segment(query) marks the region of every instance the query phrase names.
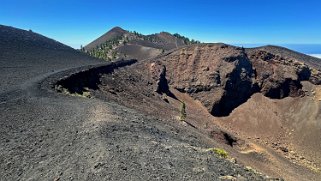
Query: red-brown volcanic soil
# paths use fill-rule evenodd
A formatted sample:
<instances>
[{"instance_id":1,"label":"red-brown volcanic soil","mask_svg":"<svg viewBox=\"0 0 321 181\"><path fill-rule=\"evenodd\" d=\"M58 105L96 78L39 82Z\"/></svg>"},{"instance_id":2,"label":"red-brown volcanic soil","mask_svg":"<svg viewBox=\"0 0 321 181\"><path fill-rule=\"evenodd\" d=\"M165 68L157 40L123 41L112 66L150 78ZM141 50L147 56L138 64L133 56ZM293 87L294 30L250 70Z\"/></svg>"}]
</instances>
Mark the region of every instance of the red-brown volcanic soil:
<instances>
[{"instance_id":1,"label":"red-brown volcanic soil","mask_svg":"<svg viewBox=\"0 0 321 181\"><path fill-rule=\"evenodd\" d=\"M188 127L192 127L209 138L217 142L241 163L247 165L273 177L282 177L288 180L320 180L321 156L321 109L320 105L321 95L321 74L317 68L295 57L274 54L261 49L246 49L220 44L203 44L181 48L152 59L141 61L131 66L119 69L100 77L100 81L96 90L89 90L92 96L104 100L115 102L137 110L143 113L164 119L177 120L177 124L184 124ZM187 117L185 122L179 122L181 101L186 104Z\"/></svg>"}]
</instances>

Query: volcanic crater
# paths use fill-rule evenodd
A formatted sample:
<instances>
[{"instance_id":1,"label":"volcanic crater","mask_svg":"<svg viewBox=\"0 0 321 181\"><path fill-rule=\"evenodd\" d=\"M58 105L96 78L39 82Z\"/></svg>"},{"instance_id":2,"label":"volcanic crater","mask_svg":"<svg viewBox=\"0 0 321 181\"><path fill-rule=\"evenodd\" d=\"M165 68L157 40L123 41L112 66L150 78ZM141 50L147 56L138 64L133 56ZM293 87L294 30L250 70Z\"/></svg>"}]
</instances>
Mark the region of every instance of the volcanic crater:
<instances>
[{"instance_id":1,"label":"volcanic crater","mask_svg":"<svg viewBox=\"0 0 321 181\"><path fill-rule=\"evenodd\" d=\"M247 101L253 94L260 93L265 96L272 99L282 99L286 97L302 97L306 94L302 89L302 81L307 81L315 85L321 84L321 72L294 58L286 58L279 55L275 55L263 50L247 49L221 44L206 44L202 45L194 45L178 49L152 59L138 62L131 60L119 61L103 68L98 68L75 75L71 76L70 78L61 80L57 84L68 89L69 92L82 94L84 88L94 90L99 90L100 97L104 95L102 92L106 92L105 96L111 95L116 99L124 99L128 98L119 95L125 94L138 100L144 100L143 96L146 98L157 95L161 97L167 96L177 99L170 89L174 89L181 93L185 93L202 103L212 115L218 117L227 116L236 108ZM136 64L128 68L120 68L135 63ZM119 68L119 70L113 70Z\"/></svg>"},{"instance_id":2,"label":"volcanic crater","mask_svg":"<svg viewBox=\"0 0 321 181\"><path fill-rule=\"evenodd\" d=\"M260 48L248 49L222 44L198 44L180 48L166 52L154 58L139 61L131 60L123 60L105 67L86 71L60 80L56 85L56 89L60 92L66 92L70 94L85 95L103 100L115 102L137 110L145 114L165 119L178 120L180 106L183 101L186 105L187 117L184 124L192 127L211 138L225 145L232 155L239 159L244 163L254 166L265 173L292 179L303 170L309 170L313 176L320 169L321 163L320 156L313 151L321 149L321 145L317 143L317 136L301 145L303 140L302 135L309 136L318 135L320 125L311 129L311 120L319 120L319 113L314 113L315 117L308 120L298 120L310 114L309 108L297 106L304 104L308 104L320 112L320 104L314 95L320 90L321 78L321 73L315 65L290 56L285 56ZM297 111L301 113L301 118L294 118L286 113ZM270 166L262 165L262 160L270 162ZM281 169L286 166L290 166L287 171ZM301 155L305 154L304 159L298 159ZM296 166L300 165L300 172ZM271 116L263 117L270 114Z\"/></svg>"}]
</instances>

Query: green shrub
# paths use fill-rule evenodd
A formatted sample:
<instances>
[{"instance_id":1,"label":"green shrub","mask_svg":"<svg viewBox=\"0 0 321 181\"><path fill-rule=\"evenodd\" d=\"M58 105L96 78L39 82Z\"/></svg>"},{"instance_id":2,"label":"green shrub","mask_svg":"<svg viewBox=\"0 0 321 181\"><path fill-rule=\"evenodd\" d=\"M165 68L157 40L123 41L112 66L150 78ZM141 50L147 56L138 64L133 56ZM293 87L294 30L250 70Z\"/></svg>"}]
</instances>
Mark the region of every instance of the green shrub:
<instances>
[{"instance_id":1,"label":"green shrub","mask_svg":"<svg viewBox=\"0 0 321 181\"><path fill-rule=\"evenodd\" d=\"M186 117L186 109L185 111L186 107L186 106L184 102L181 102L180 115L180 121L185 121Z\"/></svg>"},{"instance_id":2,"label":"green shrub","mask_svg":"<svg viewBox=\"0 0 321 181\"><path fill-rule=\"evenodd\" d=\"M213 152L214 152L214 153L223 158L227 158L228 157L228 153L223 149L219 148L211 148L207 150Z\"/></svg>"}]
</instances>

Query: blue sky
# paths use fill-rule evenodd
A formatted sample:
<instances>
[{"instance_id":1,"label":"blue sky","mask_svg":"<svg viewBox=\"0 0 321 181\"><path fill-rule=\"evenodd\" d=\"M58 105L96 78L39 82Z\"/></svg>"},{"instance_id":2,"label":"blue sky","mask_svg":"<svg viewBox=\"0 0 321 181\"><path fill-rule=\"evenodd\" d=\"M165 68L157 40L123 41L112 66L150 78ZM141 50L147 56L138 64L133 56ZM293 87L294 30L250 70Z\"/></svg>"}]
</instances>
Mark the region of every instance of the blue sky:
<instances>
[{"instance_id":1,"label":"blue sky","mask_svg":"<svg viewBox=\"0 0 321 181\"><path fill-rule=\"evenodd\" d=\"M85 45L115 26L120 26L128 30L134 30L146 34L167 31L173 33L177 32L183 35L205 42L214 42L264 44L321 44L321 0L307 0L303 1L295 0L187 0L183 1L163 0L135 0L106 0L104 1L96 0L1 0L0 20L0 24L13 26L24 29L29 29L55 39L78 49L81 44Z\"/></svg>"}]
</instances>

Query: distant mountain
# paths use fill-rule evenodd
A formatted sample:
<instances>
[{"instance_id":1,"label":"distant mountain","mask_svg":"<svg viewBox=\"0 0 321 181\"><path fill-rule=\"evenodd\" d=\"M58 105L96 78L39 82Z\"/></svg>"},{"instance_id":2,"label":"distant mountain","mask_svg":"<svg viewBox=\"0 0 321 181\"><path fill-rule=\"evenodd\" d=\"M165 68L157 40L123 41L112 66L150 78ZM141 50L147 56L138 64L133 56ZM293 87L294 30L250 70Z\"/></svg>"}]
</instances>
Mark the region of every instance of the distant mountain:
<instances>
[{"instance_id":1,"label":"distant mountain","mask_svg":"<svg viewBox=\"0 0 321 181\"><path fill-rule=\"evenodd\" d=\"M125 34L128 33L128 32L119 27L115 27L109 31L98 38L84 47L87 50L92 50L98 47L103 44L107 41L113 40L114 39L118 39L116 38L121 37Z\"/></svg>"},{"instance_id":2,"label":"distant mountain","mask_svg":"<svg viewBox=\"0 0 321 181\"><path fill-rule=\"evenodd\" d=\"M154 57L168 50L188 45L201 43L199 41L191 40L188 38L178 34L179 33L171 34L166 32L162 32L154 34L148 35L143 35L135 31L131 32L123 29L119 27L115 27L81 49L81 50L87 53L92 56L102 59L108 60L123 59L135 59L139 60Z\"/></svg>"}]
</instances>

